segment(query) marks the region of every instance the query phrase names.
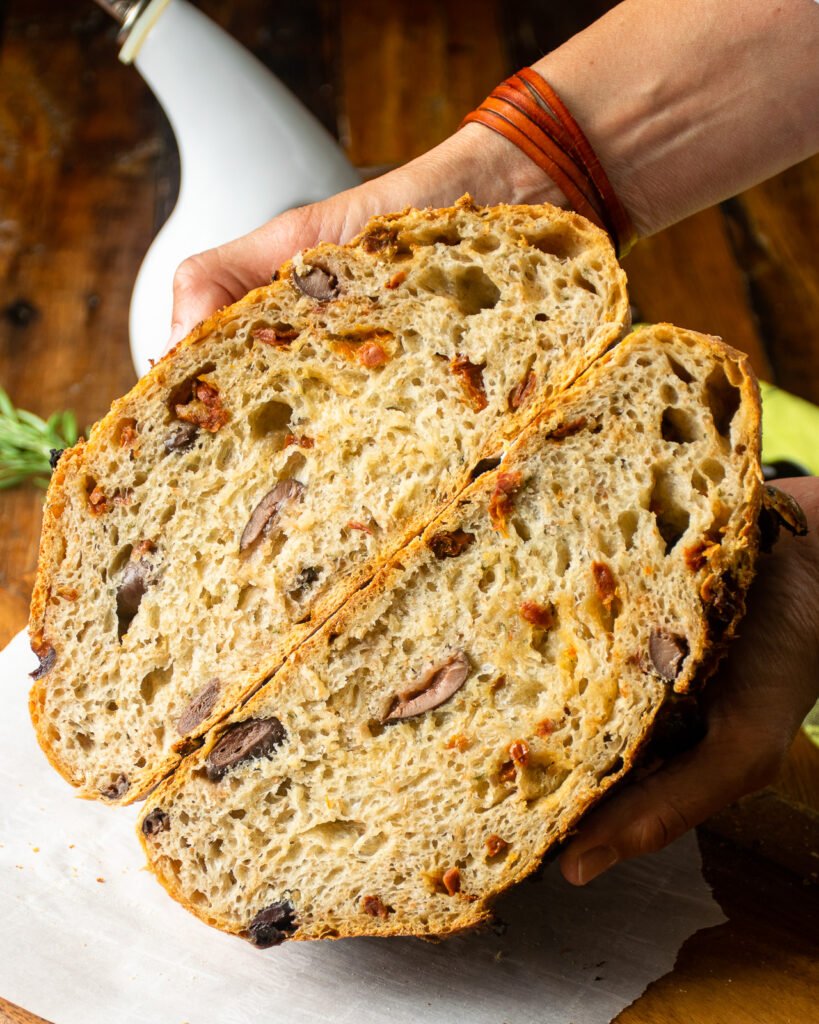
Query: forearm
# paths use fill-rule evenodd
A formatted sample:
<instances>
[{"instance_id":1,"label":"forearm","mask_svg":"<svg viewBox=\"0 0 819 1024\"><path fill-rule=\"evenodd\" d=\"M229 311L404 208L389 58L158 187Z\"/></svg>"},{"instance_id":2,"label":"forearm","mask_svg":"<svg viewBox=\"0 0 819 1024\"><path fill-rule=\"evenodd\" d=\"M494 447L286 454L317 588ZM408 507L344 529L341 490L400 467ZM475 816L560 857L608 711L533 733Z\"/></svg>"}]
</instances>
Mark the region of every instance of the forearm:
<instances>
[{"instance_id":1,"label":"forearm","mask_svg":"<svg viewBox=\"0 0 819 1024\"><path fill-rule=\"evenodd\" d=\"M810 0L646 0L626 0L603 18L534 65L560 94L589 139L640 234L647 235L746 188L819 150L819 119L815 111L819 85L819 4ZM446 206L468 191L478 203L567 203L557 186L514 145L481 124L469 124L434 149L399 169L326 201L284 214L243 238L185 262L175 278L174 341L202 316L268 279L271 271L296 251L321 239L347 242L371 216L408 206Z\"/></svg>"},{"instance_id":2,"label":"forearm","mask_svg":"<svg viewBox=\"0 0 819 1024\"><path fill-rule=\"evenodd\" d=\"M812 0L685 0L628 0L534 65L562 97L589 138L642 236L649 234L759 182L819 150L819 119L816 108L819 84L819 6Z\"/></svg>"}]
</instances>

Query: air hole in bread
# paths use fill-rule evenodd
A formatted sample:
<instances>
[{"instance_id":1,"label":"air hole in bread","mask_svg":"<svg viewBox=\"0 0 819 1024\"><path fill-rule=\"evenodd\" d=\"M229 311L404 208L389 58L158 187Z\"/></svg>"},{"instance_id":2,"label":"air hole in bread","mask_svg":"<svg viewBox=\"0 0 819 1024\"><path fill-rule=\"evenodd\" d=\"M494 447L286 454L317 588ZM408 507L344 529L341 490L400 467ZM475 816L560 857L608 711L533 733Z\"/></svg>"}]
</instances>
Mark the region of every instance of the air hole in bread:
<instances>
[{"instance_id":1,"label":"air hole in bread","mask_svg":"<svg viewBox=\"0 0 819 1024\"><path fill-rule=\"evenodd\" d=\"M623 758L619 755L608 769L607 768L597 776L600 779L617 774L622 771L624 764Z\"/></svg>"},{"instance_id":2,"label":"air hole in bread","mask_svg":"<svg viewBox=\"0 0 819 1024\"><path fill-rule=\"evenodd\" d=\"M448 273L441 267L431 266L418 274L415 280L416 287L431 294L451 298L463 315L474 315L485 309L493 309L500 298L500 291L490 277L478 266L472 266L465 270Z\"/></svg>"},{"instance_id":3,"label":"air hole in bread","mask_svg":"<svg viewBox=\"0 0 819 1024\"><path fill-rule=\"evenodd\" d=\"M442 230L440 226L431 225L428 229L418 228L411 232L407 232L404 237L410 244L423 245L432 245L439 244L447 246L454 246L460 244L462 237L455 226Z\"/></svg>"},{"instance_id":4,"label":"air hole in bread","mask_svg":"<svg viewBox=\"0 0 819 1024\"><path fill-rule=\"evenodd\" d=\"M596 296L599 295L596 286L583 275L578 268L575 268L572 273L572 283L578 287Z\"/></svg>"},{"instance_id":5,"label":"air hole in bread","mask_svg":"<svg viewBox=\"0 0 819 1024\"><path fill-rule=\"evenodd\" d=\"M691 482L692 486L700 495L705 496L708 494L709 488L709 484L700 472L695 469L692 473Z\"/></svg>"},{"instance_id":6,"label":"air hole in bread","mask_svg":"<svg viewBox=\"0 0 819 1024\"><path fill-rule=\"evenodd\" d=\"M293 408L284 402L272 400L259 405L249 414L248 419L252 437L257 439L265 437L278 432L285 432L293 415Z\"/></svg>"},{"instance_id":7,"label":"air hole in bread","mask_svg":"<svg viewBox=\"0 0 819 1024\"><path fill-rule=\"evenodd\" d=\"M154 697L158 690L172 679L173 673L173 665L167 666L155 669L146 674L143 678L140 685L140 694L144 703L150 705L153 701Z\"/></svg>"},{"instance_id":8,"label":"air hole in bread","mask_svg":"<svg viewBox=\"0 0 819 1024\"><path fill-rule=\"evenodd\" d=\"M237 453L236 445L228 438L219 448L214 458L214 464L217 470L224 471L234 459Z\"/></svg>"},{"instance_id":9,"label":"air hole in bread","mask_svg":"<svg viewBox=\"0 0 819 1024\"><path fill-rule=\"evenodd\" d=\"M728 437L730 433L730 425L739 407L741 397L740 390L729 381L722 367L718 366L712 370L706 381L705 390L705 397L711 412L715 428L722 437Z\"/></svg>"},{"instance_id":10,"label":"air hole in bread","mask_svg":"<svg viewBox=\"0 0 819 1024\"><path fill-rule=\"evenodd\" d=\"M495 566L491 566L484 569L480 579L478 582L478 588L482 593L486 593L496 582Z\"/></svg>"},{"instance_id":11,"label":"air hole in bread","mask_svg":"<svg viewBox=\"0 0 819 1024\"><path fill-rule=\"evenodd\" d=\"M108 564L107 575L113 577L122 570L130 558L133 547L131 544L127 544L118 550Z\"/></svg>"},{"instance_id":12,"label":"air hole in bread","mask_svg":"<svg viewBox=\"0 0 819 1024\"><path fill-rule=\"evenodd\" d=\"M532 535L528 525L518 516L514 516L510 521L512 527L520 539L524 541L529 541Z\"/></svg>"},{"instance_id":13,"label":"air hole in bread","mask_svg":"<svg viewBox=\"0 0 819 1024\"><path fill-rule=\"evenodd\" d=\"M718 484L725 478L725 469L722 463L714 459L706 459L700 465L701 470L713 483Z\"/></svg>"},{"instance_id":14,"label":"air hole in bread","mask_svg":"<svg viewBox=\"0 0 819 1024\"><path fill-rule=\"evenodd\" d=\"M566 574L571 561L571 556L569 547L566 541L562 538L557 538L554 545L554 571L557 576L562 577Z\"/></svg>"},{"instance_id":15,"label":"air hole in bread","mask_svg":"<svg viewBox=\"0 0 819 1024\"><path fill-rule=\"evenodd\" d=\"M663 383L660 389L660 396L662 400L670 405L674 405L678 402L679 396L677 390L667 383Z\"/></svg>"},{"instance_id":16,"label":"air hole in bread","mask_svg":"<svg viewBox=\"0 0 819 1024\"><path fill-rule=\"evenodd\" d=\"M530 633L530 645L532 649L542 657L545 658L550 637L554 628L548 629L536 626L532 626Z\"/></svg>"},{"instance_id":17,"label":"air hole in bread","mask_svg":"<svg viewBox=\"0 0 819 1024\"><path fill-rule=\"evenodd\" d=\"M239 611L247 611L257 602L262 592L259 587L249 584L242 587L239 592L236 601L236 609Z\"/></svg>"},{"instance_id":18,"label":"air hole in bread","mask_svg":"<svg viewBox=\"0 0 819 1024\"><path fill-rule=\"evenodd\" d=\"M666 408L662 414L661 425L661 433L664 440L679 444L690 443L698 439L699 433L697 421L691 413L679 408Z\"/></svg>"},{"instance_id":19,"label":"air hole in bread","mask_svg":"<svg viewBox=\"0 0 819 1024\"><path fill-rule=\"evenodd\" d=\"M627 551L632 548L635 535L639 521L639 514L634 510L626 510L619 515L618 520L618 525Z\"/></svg>"},{"instance_id":20,"label":"air hole in bread","mask_svg":"<svg viewBox=\"0 0 819 1024\"><path fill-rule=\"evenodd\" d=\"M683 382L687 384L692 382L694 380L694 376L678 361L669 355L667 355L667 359L672 372Z\"/></svg>"},{"instance_id":21,"label":"air hole in bread","mask_svg":"<svg viewBox=\"0 0 819 1024\"><path fill-rule=\"evenodd\" d=\"M479 460L471 471L470 478L473 480L484 473L489 472L495 469L500 465L501 457L493 457Z\"/></svg>"},{"instance_id":22,"label":"air hole in bread","mask_svg":"<svg viewBox=\"0 0 819 1024\"><path fill-rule=\"evenodd\" d=\"M501 244L499 238L493 234L485 234L471 240L470 246L475 252L482 253L487 253L496 250Z\"/></svg>"},{"instance_id":23,"label":"air hole in bread","mask_svg":"<svg viewBox=\"0 0 819 1024\"><path fill-rule=\"evenodd\" d=\"M568 230L555 230L536 236L523 233L523 237L529 245L546 254L551 255L563 260L577 256L579 248L583 243L581 239Z\"/></svg>"},{"instance_id":24,"label":"air hole in bread","mask_svg":"<svg viewBox=\"0 0 819 1024\"><path fill-rule=\"evenodd\" d=\"M652 471L652 487L649 499L649 510L654 514L658 531L664 542L666 554L670 553L688 528L690 517L687 509L677 498L675 493L674 474L666 471L660 467L655 467Z\"/></svg>"}]
</instances>

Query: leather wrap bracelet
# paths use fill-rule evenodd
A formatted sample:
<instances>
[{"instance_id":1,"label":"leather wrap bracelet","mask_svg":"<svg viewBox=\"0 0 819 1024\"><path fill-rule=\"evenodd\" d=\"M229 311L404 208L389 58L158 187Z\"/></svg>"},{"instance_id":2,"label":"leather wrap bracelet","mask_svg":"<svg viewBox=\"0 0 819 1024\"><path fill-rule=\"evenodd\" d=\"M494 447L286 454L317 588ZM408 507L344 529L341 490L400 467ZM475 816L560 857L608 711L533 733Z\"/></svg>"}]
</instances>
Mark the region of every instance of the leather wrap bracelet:
<instances>
[{"instance_id":1,"label":"leather wrap bracelet","mask_svg":"<svg viewBox=\"0 0 819 1024\"><path fill-rule=\"evenodd\" d=\"M553 88L531 68L524 68L497 86L478 108L465 118L461 124L480 123L511 141L546 173L566 196L573 209L609 233L619 257L624 256L637 240L636 231L627 211L617 196L600 161L582 130Z\"/></svg>"}]
</instances>

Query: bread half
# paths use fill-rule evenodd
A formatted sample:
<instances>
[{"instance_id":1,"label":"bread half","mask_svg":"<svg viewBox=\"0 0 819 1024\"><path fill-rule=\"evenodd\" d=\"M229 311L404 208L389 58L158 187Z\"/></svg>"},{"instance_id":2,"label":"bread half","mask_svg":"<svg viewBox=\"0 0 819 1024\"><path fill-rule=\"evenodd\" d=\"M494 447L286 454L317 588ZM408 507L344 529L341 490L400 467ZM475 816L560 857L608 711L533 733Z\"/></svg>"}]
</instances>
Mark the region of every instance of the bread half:
<instances>
[{"instance_id":1,"label":"bread half","mask_svg":"<svg viewBox=\"0 0 819 1024\"><path fill-rule=\"evenodd\" d=\"M581 218L549 206L478 208L466 198L455 207L375 218L349 246L321 245L286 264L278 280L210 318L137 384L91 432L90 439L62 455L48 493L29 632L41 663L29 703L40 743L54 766L85 794L123 803L138 799L172 769L187 748L273 672L283 659L463 488L475 472L622 334L629 320L625 281L606 236Z\"/></svg>"},{"instance_id":2,"label":"bread half","mask_svg":"<svg viewBox=\"0 0 819 1024\"><path fill-rule=\"evenodd\" d=\"M282 941L360 935L448 935L488 919L492 898L527 875L637 759L661 708L708 677L741 615L754 564L761 493L758 393L745 358L714 339L661 324L632 334L591 369L519 438L498 468L481 476L293 655L265 686L227 720L147 800L138 830L151 868L172 896L208 923L265 947Z\"/></svg>"}]
</instances>

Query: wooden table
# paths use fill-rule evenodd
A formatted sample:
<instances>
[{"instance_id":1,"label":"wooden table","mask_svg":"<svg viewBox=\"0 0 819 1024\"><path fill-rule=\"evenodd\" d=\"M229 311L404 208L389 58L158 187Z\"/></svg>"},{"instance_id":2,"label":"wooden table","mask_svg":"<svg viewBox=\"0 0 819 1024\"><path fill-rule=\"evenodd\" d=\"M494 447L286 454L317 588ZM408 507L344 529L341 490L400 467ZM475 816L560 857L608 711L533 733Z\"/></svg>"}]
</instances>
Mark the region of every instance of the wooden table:
<instances>
[{"instance_id":1,"label":"wooden table","mask_svg":"<svg viewBox=\"0 0 819 1024\"><path fill-rule=\"evenodd\" d=\"M168 124L138 74L116 61L115 28L88 0L9 0L0 30L0 381L17 404L43 414L68 406L89 424L135 381L127 346L127 307L133 279L151 238L172 207L178 184L178 160ZM371 170L403 162L443 139L499 79L556 45L607 9L608 3L480 0L350 0L344 4L311 0L289 5L252 0L201 0L200 6L266 61L342 141L355 164ZM815 851L819 802L819 757L801 735L776 790L720 816L698 832L708 880L729 921L690 937L680 952L676 966L616 1019L622 1024L805 1024L818 1018L819 950ZM819 160L813 159L717 208L711 209L638 246L626 262L637 319L670 321L715 333L748 352L759 374L819 404ZM0 495L0 646L23 627L34 573L42 492L23 488ZM0 999L0 1024L38 1019Z\"/></svg>"}]
</instances>

